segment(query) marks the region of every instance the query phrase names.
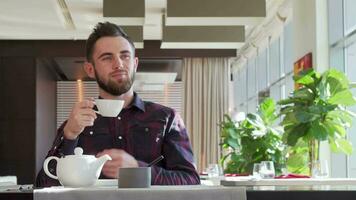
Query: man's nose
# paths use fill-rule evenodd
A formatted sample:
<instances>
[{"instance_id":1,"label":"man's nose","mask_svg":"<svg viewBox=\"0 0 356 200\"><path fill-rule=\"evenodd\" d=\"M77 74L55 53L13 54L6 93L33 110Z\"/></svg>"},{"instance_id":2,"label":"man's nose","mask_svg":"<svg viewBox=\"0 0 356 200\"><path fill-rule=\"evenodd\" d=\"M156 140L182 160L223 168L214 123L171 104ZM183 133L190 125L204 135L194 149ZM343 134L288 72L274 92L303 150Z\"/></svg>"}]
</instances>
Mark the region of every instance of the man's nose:
<instances>
[{"instance_id":1,"label":"man's nose","mask_svg":"<svg viewBox=\"0 0 356 200\"><path fill-rule=\"evenodd\" d=\"M120 69L123 68L123 62L119 55L115 55L117 56L114 56L114 63L113 68L118 69L116 68Z\"/></svg>"}]
</instances>

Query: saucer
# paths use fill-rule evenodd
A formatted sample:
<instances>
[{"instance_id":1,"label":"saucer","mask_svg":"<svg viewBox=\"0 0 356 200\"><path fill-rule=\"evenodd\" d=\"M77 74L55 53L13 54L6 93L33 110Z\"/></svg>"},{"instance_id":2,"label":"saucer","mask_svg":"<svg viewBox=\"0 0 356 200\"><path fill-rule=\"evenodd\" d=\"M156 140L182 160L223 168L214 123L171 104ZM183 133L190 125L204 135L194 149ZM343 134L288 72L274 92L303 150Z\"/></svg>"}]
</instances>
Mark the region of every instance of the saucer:
<instances>
[{"instance_id":1,"label":"saucer","mask_svg":"<svg viewBox=\"0 0 356 200\"><path fill-rule=\"evenodd\" d=\"M94 187L109 187L114 186L118 187L118 179L98 179L94 185Z\"/></svg>"}]
</instances>

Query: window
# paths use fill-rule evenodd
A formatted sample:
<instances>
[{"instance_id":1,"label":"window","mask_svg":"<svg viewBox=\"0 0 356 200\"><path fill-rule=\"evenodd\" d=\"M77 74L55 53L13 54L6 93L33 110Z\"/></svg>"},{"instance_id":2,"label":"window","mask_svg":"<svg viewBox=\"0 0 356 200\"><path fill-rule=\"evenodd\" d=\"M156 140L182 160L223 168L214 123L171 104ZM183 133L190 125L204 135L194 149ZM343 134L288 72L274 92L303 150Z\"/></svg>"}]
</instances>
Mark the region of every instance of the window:
<instances>
[{"instance_id":1,"label":"window","mask_svg":"<svg viewBox=\"0 0 356 200\"><path fill-rule=\"evenodd\" d=\"M282 36L274 41L265 49L260 49L255 57L249 59L246 65L242 66L238 71L234 73L234 80L233 87L235 104L239 112L255 112L258 104L265 98L269 96L277 101L283 98L294 89L294 83L292 77L293 66L292 55L292 26L290 22L289 24L285 26L284 31Z\"/></svg>"},{"instance_id":2,"label":"window","mask_svg":"<svg viewBox=\"0 0 356 200\"><path fill-rule=\"evenodd\" d=\"M329 18L328 22L329 30L329 42L330 66L346 73L350 81L356 82L356 11L356 1L352 0L328 0L328 14ZM356 155L354 154L348 157L340 154L332 154L332 177L345 177L356 178ZM347 130L349 138L353 144L356 144L356 126L354 125L348 130ZM356 106L350 109L355 112L356 110ZM356 123L356 119L354 119L354 124ZM352 92L356 95L356 91Z\"/></svg>"}]
</instances>

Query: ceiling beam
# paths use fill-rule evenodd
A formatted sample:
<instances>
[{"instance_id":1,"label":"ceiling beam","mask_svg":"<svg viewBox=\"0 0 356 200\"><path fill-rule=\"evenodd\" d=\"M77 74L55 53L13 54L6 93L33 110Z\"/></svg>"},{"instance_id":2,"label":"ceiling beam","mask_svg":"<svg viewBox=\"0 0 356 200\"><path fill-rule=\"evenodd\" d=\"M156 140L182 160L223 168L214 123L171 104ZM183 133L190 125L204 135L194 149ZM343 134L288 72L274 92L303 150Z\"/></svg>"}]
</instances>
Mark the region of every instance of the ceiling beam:
<instances>
[{"instance_id":1,"label":"ceiling beam","mask_svg":"<svg viewBox=\"0 0 356 200\"><path fill-rule=\"evenodd\" d=\"M163 26L163 38L161 48L174 48L213 49L237 49L244 44L245 38L244 26L182 26Z\"/></svg>"},{"instance_id":2,"label":"ceiling beam","mask_svg":"<svg viewBox=\"0 0 356 200\"><path fill-rule=\"evenodd\" d=\"M194 0L167 0L166 21L166 25L177 25L177 26L194 25L254 25L262 20L266 15L266 4L265 0Z\"/></svg>"},{"instance_id":3,"label":"ceiling beam","mask_svg":"<svg viewBox=\"0 0 356 200\"><path fill-rule=\"evenodd\" d=\"M144 18L145 16L145 0L103 0L103 17L131 17Z\"/></svg>"},{"instance_id":4,"label":"ceiling beam","mask_svg":"<svg viewBox=\"0 0 356 200\"><path fill-rule=\"evenodd\" d=\"M126 33L134 43L135 47L138 48L143 48L143 27L141 26L121 26L121 27Z\"/></svg>"},{"instance_id":5,"label":"ceiling beam","mask_svg":"<svg viewBox=\"0 0 356 200\"><path fill-rule=\"evenodd\" d=\"M122 23L118 25L143 25L145 20L145 0L103 0L103 17L114 18L112 17L119 18Z\"/></svg>"}]
</instances>

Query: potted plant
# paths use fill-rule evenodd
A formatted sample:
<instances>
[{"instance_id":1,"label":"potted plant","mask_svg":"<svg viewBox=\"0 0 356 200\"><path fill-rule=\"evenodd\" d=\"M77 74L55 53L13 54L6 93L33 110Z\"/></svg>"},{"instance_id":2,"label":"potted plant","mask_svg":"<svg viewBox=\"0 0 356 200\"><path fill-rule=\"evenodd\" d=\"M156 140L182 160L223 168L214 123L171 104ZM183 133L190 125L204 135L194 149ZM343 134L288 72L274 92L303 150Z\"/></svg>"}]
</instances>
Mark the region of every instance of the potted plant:
<instances>
[{"instance_id":1,"label":"potted plant","mask_svg":"<svg viewBox=\"0 0 356 200\"><path fill-rule=\"evenodd\" d=\"M334 69L330 69L326 71L321 75L312 69L308 69L299 73L294 78L295 82L301 86L286 99L278 102L281 106L280 115L284 116L282 123L284 130L283 140L290 146L294 146L298 143L306 143L309 148L309 169L312 169L311 164L315 161L319 160L319 153L320 141L328 141L333 152L342 152L350 155L352 151L352 144L345 138L346 134L346 128L352 124L352 118L354 114L346 109L347 106L356 105L355 99L352 95L349 82L345 75L341 72Z\"/></svg>"},{"instance_id":2,"label":"potted plant","mask_svg":"<svg viewBox=\"0 0 356 200\"><path fill-rule=\"evenodd\" d=\"M277 118L275 105L275 102L269 98L265 100L258 106L257 113L248 113L245 119L239 121L235 121L229 116L225 114L224 121L220 124L221 130L222 146L227 152L220 161L225 173L251 174L254 163L258 163L267 160L275 162L275 169L278 174L281 170L281 164L284 160L283 152L284 146L282 142L282 136L280 131L272 126Z\"/></svg>"}]
</instances>

